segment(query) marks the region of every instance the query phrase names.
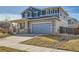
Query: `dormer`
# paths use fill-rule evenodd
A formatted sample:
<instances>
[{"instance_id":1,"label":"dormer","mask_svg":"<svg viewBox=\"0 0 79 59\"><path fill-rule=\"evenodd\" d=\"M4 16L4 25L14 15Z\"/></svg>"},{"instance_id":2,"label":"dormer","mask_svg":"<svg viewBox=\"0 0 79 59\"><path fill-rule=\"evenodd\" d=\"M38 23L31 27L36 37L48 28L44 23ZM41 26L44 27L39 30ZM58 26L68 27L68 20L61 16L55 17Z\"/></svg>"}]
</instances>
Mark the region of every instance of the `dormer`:
<instances>
[{"instance_id":1,"label":"dormer","mask_svg":"<svg viewBox=\"0 0 79 59\"><path fill-rule=\"evenodd\" d=\"M22 12L22 18L31 18L38 17L40 13L40 9L38 9L34 7L30 7L32 6L29 7L25 10Z\"/></svg>"}]
</instances>

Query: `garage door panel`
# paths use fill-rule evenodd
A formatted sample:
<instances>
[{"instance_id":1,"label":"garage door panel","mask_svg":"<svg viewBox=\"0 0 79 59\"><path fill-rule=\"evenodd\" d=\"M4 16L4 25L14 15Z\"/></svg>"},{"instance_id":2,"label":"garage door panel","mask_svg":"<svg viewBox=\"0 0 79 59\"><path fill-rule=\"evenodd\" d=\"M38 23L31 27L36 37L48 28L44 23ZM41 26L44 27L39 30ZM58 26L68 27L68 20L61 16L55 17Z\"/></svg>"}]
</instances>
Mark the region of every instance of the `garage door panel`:
<instances>
[{"instance_id":1,"label":"garage door panel","mask_svg":"<svg viewBox=\"0 0 79 59\"><path fill-rule=\"evenodd\" d=\"M32 24L32 33L41 34L48 34L52 33L52 28L51 24L46 24L48 23L44 24Z\"/></svg>"}]
</instances>

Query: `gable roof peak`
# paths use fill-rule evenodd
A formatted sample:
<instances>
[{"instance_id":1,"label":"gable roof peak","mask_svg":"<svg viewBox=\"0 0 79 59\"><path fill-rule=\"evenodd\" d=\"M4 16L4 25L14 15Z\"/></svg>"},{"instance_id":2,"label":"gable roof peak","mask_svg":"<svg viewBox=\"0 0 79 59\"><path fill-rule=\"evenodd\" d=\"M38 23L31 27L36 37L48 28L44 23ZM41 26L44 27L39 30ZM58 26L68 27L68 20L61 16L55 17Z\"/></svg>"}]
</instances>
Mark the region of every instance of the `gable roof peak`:
<instances>
[{"instance_id":1,"label":"gable roof peak","mask_svg":"<svg viewBox=\"0 0 79 59\"><path fill-rule=\"evenodd\" d=\"M40 9L33 6L28 6L28 8L26 9L32 8L40 10Z\"/></svg>"}]
</instances>

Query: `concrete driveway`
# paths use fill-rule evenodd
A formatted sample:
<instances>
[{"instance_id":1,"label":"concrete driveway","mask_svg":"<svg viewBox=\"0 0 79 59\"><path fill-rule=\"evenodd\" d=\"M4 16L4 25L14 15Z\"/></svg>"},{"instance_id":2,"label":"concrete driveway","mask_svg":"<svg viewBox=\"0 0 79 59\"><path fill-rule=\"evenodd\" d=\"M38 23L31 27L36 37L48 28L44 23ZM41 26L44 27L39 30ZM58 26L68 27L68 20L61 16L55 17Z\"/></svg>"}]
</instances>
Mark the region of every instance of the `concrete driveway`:
<instances>
[{"instance_id":1,"label":"concrete driveway","mask_svg":"<svg viewBox=\"0 0 79 59\"><path fill-rule=\"evenodd\" d=\"M30 45L20 44L20 42L34 38L35 36L39 36L40 35L27 34L28 35L22 34L18 34L20 35L16 35L4 38L0 39L0 46L4 46L17 49L20 50L34 52L54 52L52 51L57 52L68 52L68 51L56 49L50 48L41 47L37 46Z\"/></svg>"},{"instance_id":2,"label":"concrete driveway","mask_svg":"<svg viewBox=\"0 0 79 59\"><path fill-rule=\"evenodd\" d=\"M11 43L9 42L18 43L22 41L23 41L34 38L34 37L38 35L30 34L18 34L16 35L10 36L5 38L1 38L0 41L1 42L6 42Z\"/></svg>"}]
</instances>

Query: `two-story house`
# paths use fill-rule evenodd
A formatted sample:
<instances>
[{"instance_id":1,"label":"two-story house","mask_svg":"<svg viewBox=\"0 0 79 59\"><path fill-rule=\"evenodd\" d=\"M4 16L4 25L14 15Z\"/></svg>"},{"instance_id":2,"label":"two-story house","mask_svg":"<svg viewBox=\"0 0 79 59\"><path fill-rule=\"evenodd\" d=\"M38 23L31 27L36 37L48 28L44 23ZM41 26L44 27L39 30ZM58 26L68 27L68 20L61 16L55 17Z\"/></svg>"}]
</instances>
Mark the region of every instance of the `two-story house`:
<instances>
[{"instance_id":1,"label":"two-story house","mask_svg":"<svg viewBox=\"0 0 79 59\"><path fill-rule=\"evenodd\" d=\"M22 18L28 20L29 20L28 28L29 32L29 33L40 34L58 34L59 32L60 27L68 27L68 21L67 23L68 19L68 15L69 16L67 12L61 7L54 7L48 8L40 9L33 7L29 7L20 14L22 14Z\"/></svg>"},{"instance_id":2,"label":"two-story house","mask_svg":"<svg viewBox=\"0 0 79 59\"><path fill-rule=\"evenodd\" d=\"M16 23L17 23L18 26L16 27L18 27L17 32L19 29L19 32L22 32L22 29L24 33L25 32L35 34L59 34L63 32L63 33L70 32L70 31L73 32L73 28L78 27L75 25L79 22L75 19L70 17L68 13L61 7L55 7L45 8L41 9L33 7L28 7L28 8L24 10L21 14L22 15L22 19L21 20L13 21L11 22ZM25 21L22 21L23 20Z\"/></svg>"}]
</instances>

